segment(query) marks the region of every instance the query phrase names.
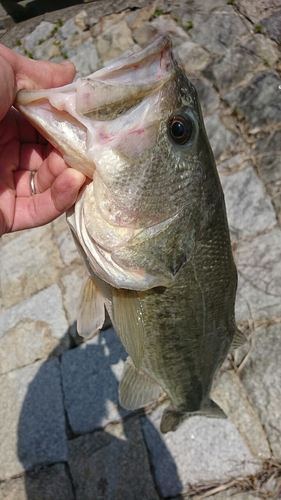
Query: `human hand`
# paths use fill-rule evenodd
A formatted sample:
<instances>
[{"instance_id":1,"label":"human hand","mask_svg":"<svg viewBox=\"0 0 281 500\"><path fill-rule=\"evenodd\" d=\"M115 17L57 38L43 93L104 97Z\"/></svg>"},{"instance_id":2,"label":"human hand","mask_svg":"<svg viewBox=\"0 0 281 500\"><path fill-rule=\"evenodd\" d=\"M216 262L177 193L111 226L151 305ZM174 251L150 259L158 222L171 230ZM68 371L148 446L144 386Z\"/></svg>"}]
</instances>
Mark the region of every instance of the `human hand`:
<instances>
[{"instance_id":1,"label":"human hand","mask_svg":"<svg viewBox=\"0 0 281 500\"><path fill-rule=\"evenodd\" d=\"M67 166L59 152L48 143L15 109L11 108L18 90L25 89L51 88L64 85L71 82L75 74L75 68L71 63L59 64L33 60L19 55L4 46L0 45L0 151L0 236L5 233L28 228L36 227L50 222L63 213L75 203L80 189L84 183L86 178L83 174ZM34 186L36 194L32 195L31 190L31 175L33 176Z\"/></svg>"}]
</instances>

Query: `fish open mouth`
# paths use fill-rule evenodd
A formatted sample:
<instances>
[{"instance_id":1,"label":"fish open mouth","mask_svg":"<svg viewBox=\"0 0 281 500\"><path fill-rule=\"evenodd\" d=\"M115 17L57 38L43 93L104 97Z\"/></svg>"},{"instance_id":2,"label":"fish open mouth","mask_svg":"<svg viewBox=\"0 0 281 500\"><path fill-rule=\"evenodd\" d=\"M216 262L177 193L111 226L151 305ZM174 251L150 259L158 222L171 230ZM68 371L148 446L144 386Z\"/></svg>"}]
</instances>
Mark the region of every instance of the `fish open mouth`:
<instances>
[{"instance_id":1,"label":"fish open mouth","mask_svg":"<svg viewBox=\"0 0 281 500\"><path fill-rule=\"evenodd\" d=\"M68 164L92 178L95 167L93 148L89 148L89 144L98 143L98 138L103 136L99 131L95 134L95 130L104 128L103 122L113 122L117 118L124 115L147 97L156 93L173 77L176 64L173 58L170 39L164 36L160 36L148 47L120 61L115 62L85 78L81 78L71 84L58 88L43 90L20 90L16 98L15 106L38 130L45 137L59 150Z\"/></svg>"}]
</instances>

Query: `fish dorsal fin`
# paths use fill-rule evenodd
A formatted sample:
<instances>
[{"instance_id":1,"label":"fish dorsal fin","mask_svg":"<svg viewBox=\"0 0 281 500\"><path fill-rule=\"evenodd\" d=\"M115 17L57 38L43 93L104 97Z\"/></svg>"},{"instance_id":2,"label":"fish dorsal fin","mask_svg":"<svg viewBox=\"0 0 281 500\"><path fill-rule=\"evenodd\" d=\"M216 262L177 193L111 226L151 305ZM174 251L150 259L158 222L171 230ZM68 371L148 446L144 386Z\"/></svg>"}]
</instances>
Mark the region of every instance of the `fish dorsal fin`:
<instances>
[{"instance_id":1,"label":"fish dorsal fin","mask_svg":"<svg viewBox=\"0 0 281 500\"><path fill-rule=\"evenodd\" d=\"M138 372L140 368L143 357L145 348L145 335L141 303L136 291L131 290L119 289L113 288L113 323L119 337L127 352L131 357Z\"/></svg>"},{"instance_id":2,"label":"fish dorsal fin","mask_svg":"<svg viewBox=\"0 0 281 500\"><path fill-rule=\"evenodd\" d=\"M124 369L119 386L119 400L122 407L132 410L142 407L156 400L159 395L164 392L161 386L154 381L149 376L142 372L137 372L129 356L125 363Z\"/></svg>"},{"instance_id":3,"label":"fish dorsal fin","mask_svg":"<svg viewBox=\"0 0 281 500\"><path fill-rule=\"evenodd\" d=\"M88 276L84 281L81 288L80 301L78 311L77 330L80 335L87 339L98 333L103 325L105 318L104 298L99 289L91 277Z\"/></svg>"},{"instance_id":4,"label":"fish dorsal fin","mask_svg":"<svg viewBox=\"0 0 281 500\"><path fill-rule=\"evenodd\" d=\"M237 327L231 344L230 349L231 353L233 351L247 342L247 338Z\"/></svg>"}]
</instances>

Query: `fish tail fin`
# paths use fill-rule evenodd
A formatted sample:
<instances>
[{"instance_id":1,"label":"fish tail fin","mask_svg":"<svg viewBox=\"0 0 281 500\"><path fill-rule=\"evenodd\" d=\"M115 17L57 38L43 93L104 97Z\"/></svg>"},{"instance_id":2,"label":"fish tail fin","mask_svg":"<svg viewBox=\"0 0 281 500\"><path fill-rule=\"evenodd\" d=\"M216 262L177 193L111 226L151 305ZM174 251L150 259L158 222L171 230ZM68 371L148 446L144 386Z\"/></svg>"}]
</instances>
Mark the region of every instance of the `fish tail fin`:
<instances>
[{"instance_id":1,"label":"fish tail fin","mask_svg":"<svg viewBox=\"0 0 281 500\"><path fill-rule=\"evenodd\" d=\"M227 416L224 412L214 401L209 399L208 402L208 404L203 406L201 412L200 410L200 415L212 418L218 418L225 419L228 417Z\"/></svg>"},{"instance_id":2,"label":"fish tail fin","mask_svg":"<svg viewBox=\"0 0 281 500\"><path fill-rule=\"evenodd\" d=\"M201 410L193 412L181 412L175 409L171 404L164 410L160 426L161 433L166 433L170 431L176 431L183 421L192 416L198 415L199 416L204 416L212 418L221 418L225 419L227 417L221 408L213 401L209 399L208 405L204 406Z\"/></svg>"}]
</instances>

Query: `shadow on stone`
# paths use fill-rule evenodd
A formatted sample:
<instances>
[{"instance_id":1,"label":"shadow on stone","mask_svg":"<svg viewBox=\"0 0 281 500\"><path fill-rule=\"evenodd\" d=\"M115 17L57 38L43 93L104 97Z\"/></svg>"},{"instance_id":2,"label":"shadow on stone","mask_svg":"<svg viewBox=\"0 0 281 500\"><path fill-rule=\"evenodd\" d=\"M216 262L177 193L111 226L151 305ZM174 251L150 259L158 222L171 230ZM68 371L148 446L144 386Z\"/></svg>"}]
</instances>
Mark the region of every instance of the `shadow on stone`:
<instances>
[{"instance_id":1,"label":"shadow on stone","mask_svg":"<svg viewBox=\"0 0 281 500\"><path fill-rule=\"evenodd\" d=\"M100 499L112 500L117 498L141 500L145 498L152 500L159 498L152 474L143 427L152 425L145 416L140 417L123 409L118 402L118 385L122 372L126 353L114 330L111 327L89 341L63 353L60 358L52 356L47 360L39 361L32 365L18 427L18 457L27 473L25 477L25 500L74 500L73 491L77 500L87 500ZM175 489L179 494L182 490L182 485L177 473L177 467L157 430L152 429L154 443L158 441L158 446L170 475L166 481L173 482Z\"/></svg>"},{"instance_id":2,"label":"shadow on stone","mask_svg":"<svg viewBox=\"0 0 281 500\"><path fill-rule=\"evenodd\" d=\"M79 4L83 4L83 0L48 0L48 3L44 0L32 0L28 2L24 2L24 5L21 5L22 2L17 2L17 0L2 0L0 2L8 14L12 17L15 22L21 22L30 18L49 12L73 6Z\"/></svg>"}]
</instances>

